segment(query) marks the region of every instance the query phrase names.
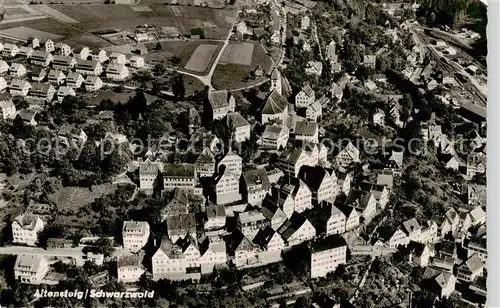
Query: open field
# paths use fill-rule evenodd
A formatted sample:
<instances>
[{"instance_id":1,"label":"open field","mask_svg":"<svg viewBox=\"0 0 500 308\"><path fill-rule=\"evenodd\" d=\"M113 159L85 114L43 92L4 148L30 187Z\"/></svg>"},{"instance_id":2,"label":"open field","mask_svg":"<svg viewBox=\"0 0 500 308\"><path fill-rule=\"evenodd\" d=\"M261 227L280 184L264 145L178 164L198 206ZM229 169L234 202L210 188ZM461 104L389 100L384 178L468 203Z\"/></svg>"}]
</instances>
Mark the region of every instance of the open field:
<instances>
[{"instance_id":1,"label":"open field","mask_svg":"<svg viewBox=\"0 0 500 308\"><path fill-rule=\"evenodd\" d=\"M169 4L183 6L201 6L202 3L205 3L207 7L212 8L222 8L226 7L223 0L206 0L202 2L203 1L197 0L141 0L140 4Z\"/></svg>"},{"instance_id":2,"label":"open field","mask_svg":"<svg viewBox=\"0 0 500 308\"><path fill-rule=\"evenodd\" d=\"M147 5L152 11L136 11L129 6L125 5L106 5L81 5L77 6L65 5L51 5L50 7L69 17L79 22L78 27L90 32L101 30L118 29L133 29L144 24L176 27L183 34L189 34L191 28L200 27L205 29L205 37L210 38L222 38L226 36L236 15L236 10L221 10L198 7L193 7L171 6L159 4L153 4Z\"/></svg>"},{"instance_id":3,"label":"open field","mask_svg":"<svg viewBox=\"0 0 500 308\"><path fill-rule=\"evenodd\" d=\"M242 80L247 76L259 65L260 65L267 75L272 67L272 60L266 53L263 47L259 44L254 44L253 53L251 57L251 65L227 64L219 62L215 70L212 81L213 85L216 89L236 89L257 83L263 80L265 78L253 79L251 78L246 81Z\"/></svg>"},{"instance_id":4,"label":"open field","mask_svg":"<svg viewBox=\"0 0 500 308\"><path fill-rule=\"evenodd\" d=\"M251 65L253 51L254 49L254 44L250 43L235 43L231 42L224 51L224 52L220 60L221 63L229 64L246 65Z\"/></svg>"},{"instance_id":5,"label":"open field","mask_svg":"<svg viewBox=\"0 0 500 308\"><path fill-rule=\"evenodd\" d=\"M56 35L60 38L58 40L62 41L74 47L84 45L94 49L111 45L110 43L101 38L84 32L75 28L68 24L62 23L49 18L6 24L0 24L0 30L5 30L17 27L24 27L35 30L42 31L46 33L51 33L48 35ZM46 35L37 35L37 37L42 38L51 37Z\"/></svg>"},{"instance_id":6,"label":"open field","mask_svg":"<svg viewBox=\"0 0 500 308\"><path fill-rule=\"evenodd\" d=\"M54 9L53 8L46 5L34 5L33 8L40 11L41 12L45 15L47 15L54 19L65 23L76 24L78 23L78 21L69 17Z\"/></svg>"},{"instance_id":7,"label":"open field","mask_svg":"<svg viewBox=\"0 0 500 308\"><path fill-rule=\"evenodd\" d=\"M209 60L209 64L205 70L201 72L199 71L191 71L197 74L203 75L207 74L221 47L222 47L222 43L217 41L193 40L191 41L177 41L161 42L162 49L158 51L152 50L150 49L149 53L145 57L146 62L157 61L162 62L166 60L171 57L176 56L180 58L181 60L179 67L185 67L188 63L192 56L200 45L211 45L216 46L216 50L212 54L211 58ZM157 43L152 43L145 45L149 48L154 48ZM189 69L184 69L187 71Z\"/></svg>"},{"instance_id":8,"label":"open field","mask_svg":"<svg viewBox=\"0 0 500 308\"><path fill-rule=\"evenodd\" d=\"M199 45L191 56L185 67L186 70L194 71L199 72L203 72L209 68L210 68L211 60L215 53L218 49L218 45L202 44Z\"/></svg>"},{"instance_id":9,"label":"open field","mask_svg":"<svg viewBox=\"0 0 500 308\"><path fill-rule=\"evenodd\" d=\"M55 34L47 32L41 31L26 27L22 26L18 27L11 28L4 30L0 30L0 34L3 35L14 37L24 40L26 40L31 37L48 38L54 40L58 40L62 38L62 36Z\"/></svg>"}]
</instances>

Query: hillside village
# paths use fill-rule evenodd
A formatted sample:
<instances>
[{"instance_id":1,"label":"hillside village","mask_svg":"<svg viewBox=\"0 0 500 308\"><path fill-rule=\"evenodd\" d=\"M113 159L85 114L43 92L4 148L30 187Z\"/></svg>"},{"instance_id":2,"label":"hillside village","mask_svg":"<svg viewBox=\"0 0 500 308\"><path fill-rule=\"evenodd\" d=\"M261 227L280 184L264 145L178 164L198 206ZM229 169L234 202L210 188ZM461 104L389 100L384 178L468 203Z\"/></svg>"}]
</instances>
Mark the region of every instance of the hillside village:
<instances>
[{"instance_id":1,"label":"hillside village","mask_svg":"<svg viewBox=\"0 0 500 308\"><path fill-rule=\"evenodd\" d=\"M242 4L242 12L226 41L259 41L269 49L274 64L268 72L257 66L251 69L260 82L240 90L213 88L210 81L192 95L185 94L183 78L191 73L144 60L149 49L139 42L132 54L95 50L35 36L24 44L0 43L0 108L3 120L0 144L4 233L0 253L5 259L3 271L12 299L1 299L0 304L25 305L36 299L41 305L59 305L55 298L34 299L30 288L43 285L53 291L89 287L111 290L155 290L159 295L147 305L182 303L190 307L204 303L201 293L218 307L254 306L339 307L375 307L392 305L426 307L435 304L463 307L484 305L486 294L486 93L486 69L447 36L473 41L481 35L462 29L452 32L423 29L415 15L419 5L367 5L360 21L355 9L332 5L266 1ZM161 79L172 71L176 71L171 91L144 77L150 73ZM103 93L127 96L123 102L105 98L97 104L86 104ZM40 151L44 141L49 143L47 151ZM66 305L78 303L75 299L67 299ZM94 303L110 304L104 298ZM353 10L351 18L342 13Z\"/></svg>"}]
</instances>

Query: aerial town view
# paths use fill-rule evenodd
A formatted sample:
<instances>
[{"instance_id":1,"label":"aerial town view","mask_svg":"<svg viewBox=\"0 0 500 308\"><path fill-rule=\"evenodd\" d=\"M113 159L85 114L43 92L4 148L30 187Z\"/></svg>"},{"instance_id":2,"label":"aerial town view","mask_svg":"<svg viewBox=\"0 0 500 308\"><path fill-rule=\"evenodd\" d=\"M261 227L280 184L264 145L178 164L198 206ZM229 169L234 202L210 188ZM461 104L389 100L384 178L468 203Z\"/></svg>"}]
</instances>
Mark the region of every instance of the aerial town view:
<instances>
[{"instance_id":1,"label":"aerial town view","mask_svg":"<svg viewBox=\"0 0 500 308\"><path fill-rule=\"evenodd\" d=\"M486 113L487 96L486 3L476 0L200 0L1 0L0 11L0 307L316 307L484 307L486 300L487 260L486 231Z\"/></svg>"}]
</instances>

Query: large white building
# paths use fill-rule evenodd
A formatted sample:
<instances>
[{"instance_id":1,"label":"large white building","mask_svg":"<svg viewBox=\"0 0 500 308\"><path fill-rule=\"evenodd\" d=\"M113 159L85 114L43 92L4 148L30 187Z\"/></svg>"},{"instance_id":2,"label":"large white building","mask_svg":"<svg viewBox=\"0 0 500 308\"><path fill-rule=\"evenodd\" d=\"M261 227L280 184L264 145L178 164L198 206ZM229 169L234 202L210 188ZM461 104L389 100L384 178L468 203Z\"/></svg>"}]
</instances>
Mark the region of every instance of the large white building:
<instances>
[{"instance_id":1,"label":"large white building","mask_svg":"<svg viewBox=\"0 0 500 308\"><path fill-rule=\"evenodd\" d=\"M261 112L261 124L263 125L269 123L275 123L282 124L286 123L288 116L288 103L286 99L277 91L273 90L262 107Z\"/></svg>"},{"instance_id":2,"label":"large white building","mask_svg":"<svg viewBox=\"0 0 500 308\"><path fill-rule=\"evenodd\" d=\"M302 215L296 212L294 212L288 221L285 222L278 230L278 232L289 246L293 246L312 239L316 236L316 231L314 227L309 220Z\"/></svg>"},{"instance_id":3,"label":"large white building","mask_svg":"<svg viewBox=\"0 0 500 308\"><path fill-rule=\"evenodd\" d=\"M242 157L230 150L220 158L219 159L217 163L217 173L221 172L221 167L225 165L225 168L230 170L234 175L236 178L237 176L238 180L242 173Z\"/></svg>"},{"instance_id":4,"label":"large white building","mask_svg":"<svg viewBox=\"0 0 500 308\"><path fill-rule=\"evenodd\" d=\"M125 221L123 227L122 231L123 243L123 247L129 249L133 251L138 251L147 244L149 238L150 232L150 227L147 222L129 221Z\"/></svg>"},{"instance_id":5,"label":"large white building","mask_svg":"<svg viewBox=\"0 0 500 308\"><path fill-rule=\"evenodd\" d=\"M347 251L347 244L343 237L339 235L331 235L327 237L316 241L311 244L311 262L310 266L311 270L311 278L325 277L327 274L335 271L338 265L346 263Z\"/></svg>"},{"instance_id":6,"label":"large white building","mask_svg":"<svg viewBox=\"0 0 500 308\"><path fill-rule=\"evenodd\" d=\"M16 261L14 267L14 273L15 279L23 283L33 284L37 284L41 283L43 279L49 271L49 264L45 259L43 255L25 254L20 254L16 256Z\"/></svg>"},{"instance_id":7,"label":"large white building","mask_svg":"<svg viewBox=\"0 0 500 308\"><path fill-rule=\"evenodd\" d=\"M265 169L254 169L243 172L242 181L243 195L247 202L253 205L260 205L271 187L267 174Z\"/></svg>"},{"instance_id":8,"label":"large white building","mask_svg":"<svg viewBox=\"0 0 500 308\"><path fill-rule=\"evenodd\" d=\"M279 125L280 124L275 124L271 125L266 125L265 129L261 137L260 141L261 147L276 150L287 148L286 147L289 137L289 130L287 126L283 124Z\"/></svg>"},{"instance_id":9,"label":"large white building","mask_svg":"<svg viewBox=\"0 0 500 308\"><path fill-rule=\"evenodd\" d=\"M107 66L106 71L106 77L113 80L123 80L129 76L129 71L127 67L123 64L120 64L112 63Z\"/></svg>"},{"instance_id":10,"label":"large white building","mask_svg":"<svg viewBox=\"0 0 500 308\"><path fill-rule=\"evenodd\" d=\"M242 117L239 112L231 112L227 114L227 124L228 128L231 133L231 139L239 143L249 139L250 139L250 126L249 122Z\"/></svg>"},{"instance_id":11,"label":"large white building","mask_svg":"<svg viewBox=\"0 0 500 308\"><path fill-rule=\"evenodd\" d=\"M24 245L35 246L38 239L38 233L44 229L45 224L42 219L38 215L28 214L23 214L16 217L12 224L13 243L26 244Z\"/></svg>"},{"instance_id":12,"label":"large white building","mask_svg":"<svg viewBox=\"0 0 500 308\"><path fill-rule=\"evenodd\" d=\"M303 166L300 170L299 177L309 188L313 195L313 200L318 203L327 200L333 199L338 193L337 181L335 173L333 172L330 174L328 170L318 166L313 167L309 166Z\"/></svg>"},{"instance_id":13,"label":"large white building","mask_svg":"<svg viewBox=\"0 0 500 308\"><path fill-rule=\"evenodd\" d=\"M232 172L230 168L224 168L223 172L217 175L214 180L215 190L215 194L214 198L216 204L226 204L241 200L241 196L239 188L239 177Z\"/></svg>"},{"instance_id":14,"label":"large white building","mask_svg":"<svg viewBox=\"0 0 500 308\"><path fill-rule=\"evenodd\" d=\"M133 254L131 255L123 255L117 257L117 277L119 282L130 283L139 281L140 277L146 272L146 269L142 263L144 256L143 254Z\"/></svg>"},{"instance_id":15,"label":"large white building","mask_svg":"<svg viewBox=\"0 0 500 308\"><path fill-rule=\"evenodd\" d=\"M233 95L226 90L222 90L220 91L213 91L208 94L208 105L209 111L212 115L212 120L218 120L222 119L230 112L235 112L235 99Z\"/></svg>"},{"instance_id":16,"label":"large white building","mask_svg":"<svg viewBox=\"0 0 500 308\"><path fill-rule=\"evenodd\" d=\"M148 192L152 192L156 187L159 184L158 181L160 175L163 170L163 162L153 162L148 160L139 164L139 185L140 189Z\"/></svg>"},{"instance_id":17,"label":"large white building","mask_svg":"<svg viewBox=\"0 0 500 308\"><path fill-rule=\"evenodd\" d=\"M346 228L346 217L344 213L338 208L334 205L332 204L328 204L330 205L326 208L329 210L329 215L330 215L327 221L326 230L326 234L328 235L337 234L341 234L345 232Z\"/></svg>"},{"instance_id":18,"label":"large white building","mask_svg":"<svg viewBox=\"0 0 500 308\"><path fill-rule=\"evenodd\" d=\"M164 186L165 190L172 190L176 188L184 189L189 190L193 190L196 184L196 178L195 169L194 165L184 164L169 164L163 166L163 176Z\"/></svg>"},{"instance_id":19,"label":"large white building","mask_svg":"<svg viewBox=\"0 0 500 308\"><path fill-rule=\"evenodd\" d=\"M295 97L295 107L298 108L305 108L314 103L315 99L315 95L314 90L309 86L311 85L307 84L301 90Z\"/></svg>"}]
</instances>

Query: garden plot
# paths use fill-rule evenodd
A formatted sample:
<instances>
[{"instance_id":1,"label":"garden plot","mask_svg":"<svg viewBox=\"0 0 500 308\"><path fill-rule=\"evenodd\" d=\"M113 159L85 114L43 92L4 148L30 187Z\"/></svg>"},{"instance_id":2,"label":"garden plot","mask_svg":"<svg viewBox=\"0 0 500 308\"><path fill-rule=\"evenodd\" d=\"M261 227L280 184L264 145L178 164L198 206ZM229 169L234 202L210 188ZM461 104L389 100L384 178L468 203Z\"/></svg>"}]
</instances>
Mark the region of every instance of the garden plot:
<instances>
[{"instance_id":1,"label":"garden plot","mask_svg":"<svg viewBox=\"0 0 500 308\"><path fill-rule=\"evenodd\" d=\"M250 66L252 62L252 56L254 48L254 44L250 43L230 43L225 50L220 60L221 63L230 64L234 64L241 65Z\"/></svg>"},{"instance_id":2,"label":"garden plot","mask_svg":"<svg viewBox=\"0 0 500 308\"><path fill-rule=\"evenodd\" d=\"M209 68L209 66L212 62L212 58L219 46L206 44L200 44L196 49L185 66L184 68L191 71L202 72Z\"/></svg>"}]
</instances>

